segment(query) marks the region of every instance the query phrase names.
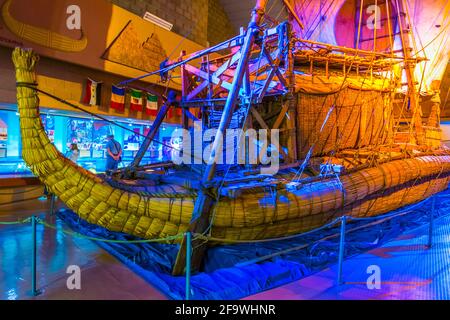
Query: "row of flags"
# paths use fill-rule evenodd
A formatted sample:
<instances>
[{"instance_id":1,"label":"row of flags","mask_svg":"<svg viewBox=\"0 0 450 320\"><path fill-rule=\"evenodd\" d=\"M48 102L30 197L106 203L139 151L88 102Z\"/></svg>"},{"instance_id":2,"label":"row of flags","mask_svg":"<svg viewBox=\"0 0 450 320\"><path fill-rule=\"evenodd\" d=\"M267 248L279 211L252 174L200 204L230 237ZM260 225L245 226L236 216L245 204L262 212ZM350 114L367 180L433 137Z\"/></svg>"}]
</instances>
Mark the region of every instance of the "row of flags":
<instances>
[{"instance_id":1,"label":"row of flags","mask_svg":"<svg viewBox=\"0 0 450 320\"><path fill-rule=\"evenodd\" d=\"M152 116L156 116L158 109L158 97L143 91L134 89L130 89L129 93L130 95L130 110L144 112L148 115ZM118 87L113 85L112 88L111 104L111 108L122 112L125 108L125 97L127 93L125 88Z\"/></svg>"},{"instance_id":2,"label":"row of flags","mask_svg":"<svg viewBox=\"0 0 450 320\"><path fill-rule=\"evenodd\" d=\"M152 116L156 116L158 112L158 97L147 92L134 89L130 89L128 92L125 88L112 85L112 90L110 107L118 111L125 111L125 98L128 93L130 94L130 110L144 112L148 115ZM100 106L101 100L102 82L97 82L91 79L87 79L86 88L84 96L83 103L90 106ZM172 116L172 112L169 116Z\"/></svg>"}]
</instances>

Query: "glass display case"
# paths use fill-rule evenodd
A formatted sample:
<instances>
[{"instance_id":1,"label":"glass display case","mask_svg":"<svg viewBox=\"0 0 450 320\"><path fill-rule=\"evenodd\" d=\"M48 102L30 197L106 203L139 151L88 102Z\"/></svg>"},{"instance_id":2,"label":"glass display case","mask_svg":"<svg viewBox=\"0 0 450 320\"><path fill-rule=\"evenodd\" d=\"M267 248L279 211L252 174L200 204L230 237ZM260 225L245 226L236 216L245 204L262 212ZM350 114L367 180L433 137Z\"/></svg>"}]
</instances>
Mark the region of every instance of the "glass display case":
<instances>
[{"instance_id":1,"label":"glass display case","mask_svg":"<svg viewBox=\"0 0 450 320\"><path fill-rule=\"evenodd\" d=\"M47 135L52 143L54 143L55 126L54 117L50 115L45 115L44 113L41 117L42 122Z\"/></svg>"},{"instance_id":2,"label":"glass display case","mask_svg":"<svg viewBox=\"0 0 450 320\"><path fill-rule=\"evenodd\" d=\"M68 130L66 147L69 148L71 144L77 144L78 148L80 152L79 158L91 158L92 156L93 133L93 120L79 119L69 118L67 121L67 126Z\"/></svg>"},{"instance_id":3,"label":"glass display case","mask_svg":"<svg viewBox=\"0 0 450 320\"><path fill-rule=\"evenodd\" d=\"M106 156L106 147L107 139L108 135L114 134L113 127L111 124L105 121L94 121L93 124L92 147L92 158L97 159L97 158L104 159Z\"/></svg>"},{"instance_id":4,"label":"glass display case","mask_svg":"<svg viewBox=\"0 0 450 320\"><path fill-rule=\"evenodd\" d=\"M61 153L67 154L72 143L76 143L80 153L77 163L87 169L95 173L104 172L106 163L106 150L107 136L113 134L123 149L123 160L119 168L128 165L134 158L150 128L150 124L131 122L127 119L117 122L122 126L116 126L108 122L86 118L82 118L75 113L71 115L59 115L54 112L52 114L46 113L41 115L42 123L49 138ZM27 174L31 173L21 157L21 145L19 117L16 111L6 110L0 110L0 176L14 174ZM163 146L159 143L153 141L140 164L147 164L171 159L171 148ZM174 143L171 138L172 133L178 126L165 123L154 139L170 146ZM129 128L127 131L121 127Z\"/></svg>"}]
</instances>

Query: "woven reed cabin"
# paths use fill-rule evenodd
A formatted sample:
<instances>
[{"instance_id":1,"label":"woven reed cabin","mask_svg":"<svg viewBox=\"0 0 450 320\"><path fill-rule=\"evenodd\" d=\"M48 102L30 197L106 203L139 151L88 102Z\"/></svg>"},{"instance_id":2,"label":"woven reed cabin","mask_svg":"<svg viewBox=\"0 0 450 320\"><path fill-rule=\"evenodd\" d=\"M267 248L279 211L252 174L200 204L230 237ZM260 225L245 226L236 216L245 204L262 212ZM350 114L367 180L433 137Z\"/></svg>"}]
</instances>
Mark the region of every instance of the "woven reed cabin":
<instances>
[{"instance_id":1,"label":"woven reed cabin","mask_svg":"<svg viewBox=\"0 0 450 320\"><path fill-rule=\"evenodd\" d=\"M174 275L183 273L186 250L185 233L192 232L196 244L193 256L195 269L200 268L202 255L207 245L283 237L311 230L344 215L360 217L378 215L418 201L447 188L450 170L450 154L440 145L439 104L432 86L433 78L416 79L416 68L430 57L410 53L412 35L407 14L399 1L387 1L382 12L395 13L379 34L372 39L362 27L362 10L354 11L352 32L356 42L352 47L319 41L305 36L308 25L303 22L302 1L284 1L290 20L283 22L274 21L266 12L267 0L257 0L248 27L235 37L204 50L188 54L184 52L176 59L164 61L157 73L166 81L174 70L181 70L182 93L169 92L136 157L129 166L114 173L112 177L99 177L69 161L49 142L39 118L39 95L44 94L35 83L36 54L29 50L15 49L13 56L16 73L24 159L41 181L71 209L86 221L142 238L180 244L179 256L173 268ZM179 155L190 161L140 165L142 158L167 114L172 109L182 110L182 129L195 135L196 130L214 130L210 140L194 146L185 144L190 138L185 134ZM225 133L232 129L277 132L264 142L247 135L231 138ZM243 155L245 162L220 163L226 156L222 148L231 145L237 146L226 151ZM427 113L423 113L420 95L422 88L429 88L428 95L435 98ZM277 171L267 174L274 163L265 161L275 157ZM266 156L250 162L254 150ZM143 77L121 83L126 86ZM206 145L210 148L205 160L204 152Z\"/></svg>"}]
</instances>

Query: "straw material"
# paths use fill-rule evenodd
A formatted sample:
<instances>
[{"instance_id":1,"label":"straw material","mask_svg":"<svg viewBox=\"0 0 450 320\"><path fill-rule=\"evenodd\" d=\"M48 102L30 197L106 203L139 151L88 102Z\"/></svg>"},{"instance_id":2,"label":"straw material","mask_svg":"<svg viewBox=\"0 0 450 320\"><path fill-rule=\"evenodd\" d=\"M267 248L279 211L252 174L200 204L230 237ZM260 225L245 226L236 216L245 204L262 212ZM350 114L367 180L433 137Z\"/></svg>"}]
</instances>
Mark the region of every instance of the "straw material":
<instances>
[{"instance_id":1,"label":"straw material","mask_svg":"<svg viewBox=\"0 0 450 320\"><path fill-rule=\"evenodd\" d=\"M325 95L319 95L299 93L297 106L298 132L298 148L300 158L304 158L312 146L313 148L312 156L319 156L326 155L333 151L339 151L345 149L352 149L385 143L392 134L392 123L393 117L392 106L390 102L390 93L383 93L375 91L361 91L347 88L337 93Z\"/></svg>"},{"instance_id":2,"label":"straw material","mask_svg":"<svg viewBox=\"0 0 450 320\"><path fill-rule=\"evenodd\" d=\"M340 180L332 179L306 184L299 190L291 192L282 187L273 192L258 188L235 199L222 198L211 214L212 220L212 234L217 237L225 237L229 239L258 239L278 237L301 232L321 225L339 214L345 213L357 216L376 215L422 199L445 188L447 184L447 176L450 172L450 156L425 156L416 158L389 162L340 177ZM162 238L186 232L191 219L195 200L191 197L169 198L149 196L114 188L90 172L78 166L63 156L50 142L43 128L39 115L39 99L35 90L18 85L17 96L23 145L22 156L34 174L73 211L86 221L105 227L113 231L121 231L146 239ZM35 83L34 68L39 58L31 50L15 49L13 57L18 83Z\"/></svg>"}]
</instances>

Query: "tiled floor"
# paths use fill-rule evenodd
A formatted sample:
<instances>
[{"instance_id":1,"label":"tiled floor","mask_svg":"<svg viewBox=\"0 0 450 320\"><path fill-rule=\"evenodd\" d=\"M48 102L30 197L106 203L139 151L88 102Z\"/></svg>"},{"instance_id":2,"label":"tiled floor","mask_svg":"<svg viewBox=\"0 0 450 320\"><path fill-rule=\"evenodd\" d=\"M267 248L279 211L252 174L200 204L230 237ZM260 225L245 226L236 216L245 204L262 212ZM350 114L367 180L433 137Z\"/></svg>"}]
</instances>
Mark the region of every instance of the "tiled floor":
<instances>
[{"instance_id":1,"label":"tiled floor","mask_svg":"<svg viewBox=\"0 0 450 320\"><path fill-rule=\"evenodd\" d=\"M167 298L126 267L120 262L99 247L93 241L67 236L59 230L54 230L38 224L37 233L38 251L37 278L38 287L43 293L34 298L30 293L32 248L32 236L30 223L25 225L0 226L0 299L68 299L72 300L81 299L146 299L159 300ZM81 290L68 290L66 283L69 276L66 272L69 265L78 265L81 270ZM14 221L19 218L17 212L2 213L0 215L0 221ZM45 218L45 211L38 209L36 213L31 210L22 210L19 217L25 217L35 214ZM55 218L47 215L46 220L52 224L57 224L59 229L64 226L59 222L55 222ZM43 208L42 204L35 203L36 207ZM33 207L31 203L27 203L27 207Z\"/></svg>"}]
</instances>

